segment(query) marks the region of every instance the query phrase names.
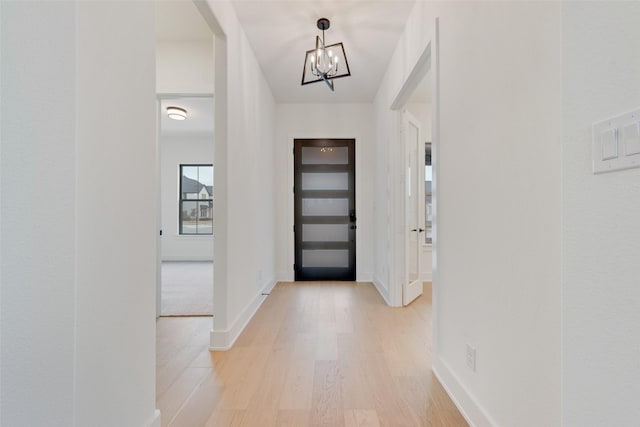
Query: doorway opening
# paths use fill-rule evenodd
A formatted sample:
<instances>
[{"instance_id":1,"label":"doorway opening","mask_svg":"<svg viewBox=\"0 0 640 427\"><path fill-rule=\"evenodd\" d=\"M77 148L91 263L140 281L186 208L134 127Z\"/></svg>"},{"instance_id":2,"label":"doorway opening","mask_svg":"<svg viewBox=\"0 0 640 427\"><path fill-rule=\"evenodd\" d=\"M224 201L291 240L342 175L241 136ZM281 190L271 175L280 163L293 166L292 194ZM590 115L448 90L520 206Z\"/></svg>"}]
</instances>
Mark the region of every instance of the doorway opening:
<instances>
[{"instance_id":1,"label":"doorway opening","mask_svg":"<svg viewBox=\"0 0 640 427\"><path fill-rule=\"evenodd\" d=\"M424 292L432 293L433 254L432 246L434 235L434 215L433 202L436 196L433 175L432 152L438 148L434 146L433 118L436 110L435 81L432 65L431 44L429 43L424 50L416 65L393 103L391 108L397 111L400 130L400 152L402 157L398 159L398 163L404 170L405 182L400 204L402 213L400 219L404 227L404 232L399 237L396 264L401 274L401 295L402 305L407 305Z\"/></svg>"},{"instance_id":2,"label":"doorway opening","mask_svg":"<svg viewBox=\"0 0 640 427\"><path fill-rule=\"evenodd\" d=\"M160 190L160 222L161 226L160 245L160 316L211 316L213 312L213 223L214 219L213 142L213 99L211 95L181 97L165 96L160 98L159 160ZM178 121L170 119L166 113L169 107L183 108L187 113L189 119Z\"/></svg>"},{"instance_id":3,"label":"doorway opening","mask_svg":"<svg viewBox=\"0 0 640 427\"><path fill-rule=\"evenodd\" d=\"M158 115L158 220L159 226L157 251L157 316L213 316L213 309L214 199L214 98L215 40L213 32L199 10L192 1L178 2L159 2L156 6L156 84ZM169 114L171 106L179 115L172 118Z\"/></svg>"},{"instance_id":4,"label":"doorway opening","mask_svg":"<svg viewBox=\"0 0 640 427\"><path fill-rule=\"evenodd\" d=\"M294 144L294 189L295 281L318 280L328 281L335 280L356 281L356 241L355 178L355 139L295 139Z\"/></svg>"}]
</instances>

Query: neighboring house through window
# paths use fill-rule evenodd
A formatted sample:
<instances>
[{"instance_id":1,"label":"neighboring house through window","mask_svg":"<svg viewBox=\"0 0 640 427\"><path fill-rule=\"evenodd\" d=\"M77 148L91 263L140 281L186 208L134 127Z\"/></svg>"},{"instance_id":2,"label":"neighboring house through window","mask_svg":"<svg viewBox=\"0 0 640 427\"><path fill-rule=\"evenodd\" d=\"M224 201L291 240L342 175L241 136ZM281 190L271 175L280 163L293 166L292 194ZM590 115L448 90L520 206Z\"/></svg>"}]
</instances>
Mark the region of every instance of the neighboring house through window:
<instances>
[{"instance_id":1,"label":"neighboring house through window","mask_svg":"<svg viewBox=\"0 0 640 427\"><path fill-rule=\"evenodd\" d=\"M213 165L209 164L184 164L180 165L179 224L179 233L182 235L213 235Z\"/></svg>"}]
</instances>

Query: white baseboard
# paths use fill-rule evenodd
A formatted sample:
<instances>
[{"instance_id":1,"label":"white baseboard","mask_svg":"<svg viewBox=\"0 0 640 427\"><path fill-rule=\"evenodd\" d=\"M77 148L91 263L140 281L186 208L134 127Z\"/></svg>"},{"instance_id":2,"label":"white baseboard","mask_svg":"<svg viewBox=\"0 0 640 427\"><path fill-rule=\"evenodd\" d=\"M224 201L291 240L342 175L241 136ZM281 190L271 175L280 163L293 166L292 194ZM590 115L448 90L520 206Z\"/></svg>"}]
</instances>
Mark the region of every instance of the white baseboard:
<instances>
[{"instance_id":1,"label":"white baseboard","mask_svg":"<svg viewBox=\"0 0 640 427\"><path fill-rule=\"evenodd\" d=\"M213 262L213 259L209 256L167 256L162 258L162 262Z\"/></svg>"},{"instance_id":2,"label":"white baseboard","mask_svg":"<svg viewBox=\"0 0 640 427\"><path fill-rule=\"evenodd\" d=\"M458 378L445 362L435 355L433 355L433 364L432 368L435 375L457 408L471 427L497 427L498 425L487 413L480 405L475 398L471 395Z\"/></svg>"},{"instance_id":3,"label":"white baseboard","mask_svg":"<svg viewBox=\"0 0 640 427\"><path fill-rule=\"evenodd\" d=\"M144 427L161 427L161 415L160 411L156 409L150 421L146 423Z\"/></svg>"},{"instance_id":4,"label":"white baseboard","mask_svg":"<svg viewBox=\"0 0 640 427\"><path fill-rule=\"evenodd\" d=\"M279 281L273 280L269 280L263 287L262 292L263 294L267 294L271 293L271 292L278 282Z\"/></svg>"},{"instance_id":5,"label":"white baseboard","mask_svg":"<svg viewBox=\"0 0 640 427\"><path fill-rule=\"evenodd\" d=\"M379 279L380 278L374 277L373 282L374 285L388 306L391 306L389 295L387 290Z\"/></svg>"},{"instance_id":6,"label":"white baseboard","mask_svg":"<svg viewBox=\"0 0 640 427\"><path fill-rule=\"evenodd\" d=\"M260 293L256 295L253 299L240 313L227 329L223 330L219 330L213 329L210 333L210 343L209 350L214 351L225 351L230 349L264 301L267 296L262 293L268 294L276 284L276 280L268 280L262 287ZM214 328L215 326L215 317L214 319Z\"/></svg>"}]
</instances>

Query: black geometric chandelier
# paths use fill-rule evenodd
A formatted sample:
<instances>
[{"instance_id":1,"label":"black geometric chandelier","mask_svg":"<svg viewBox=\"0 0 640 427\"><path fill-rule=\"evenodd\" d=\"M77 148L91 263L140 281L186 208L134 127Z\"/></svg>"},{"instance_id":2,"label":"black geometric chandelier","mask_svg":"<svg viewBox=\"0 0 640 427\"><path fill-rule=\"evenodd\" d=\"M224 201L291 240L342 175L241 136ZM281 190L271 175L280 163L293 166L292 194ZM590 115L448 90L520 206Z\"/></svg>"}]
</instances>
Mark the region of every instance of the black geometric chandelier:
<instances>
[{"instance_id":1,"label":"black geometric chandelier","mask_svg":"<svg viewBox=\"0 0 640 427\"><path fill-rule=\"evenodd\" d=\"M325 18L320 18L317 22L318 29L322 30L322 39L316 35L316 48L306 52L301 85L304 85L324 81L331 90L334 91L333 79L350 76L350 70L344 47L342 42L329 45L325 45L325 40L324 33L330 26L330 21Z\"/></svg>"}]
</instances>

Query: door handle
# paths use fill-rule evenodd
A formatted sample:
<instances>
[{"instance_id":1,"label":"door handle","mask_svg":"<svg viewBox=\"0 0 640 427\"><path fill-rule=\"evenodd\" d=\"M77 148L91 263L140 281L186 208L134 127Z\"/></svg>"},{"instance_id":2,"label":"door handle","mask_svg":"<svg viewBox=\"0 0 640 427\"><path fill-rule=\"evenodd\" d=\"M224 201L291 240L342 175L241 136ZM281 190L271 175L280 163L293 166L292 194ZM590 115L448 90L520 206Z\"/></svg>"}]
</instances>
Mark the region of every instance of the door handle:
<instances>
[{"instance_id":1,"label":"door handle","mask_svg":"<svg viewBox=\"0 0 640 427\"><path fill-rule=\"evenodd\" d=\"M417 229L413 229L409 230L412 232L419 231Z\"/></svg>"},{"instance_id":2,"label":"door handle","mask_svg":"<svg viewBox=\"0 0 640 427\"><path fill-rule=\"evenodd\" d=\"M351 224L350 229L354 230L358 227L356 225L352 225Z\"/></svg>"},{"instance_id":3,"label":"door handle","mask_svg":"<svg viewBox=\"0 0 640 427\"><path fill-rule=\"evenodd\" d=\"M417 231L422 232L424 232L426 230L421 228Z\"/></svg>"}]
</instances>

